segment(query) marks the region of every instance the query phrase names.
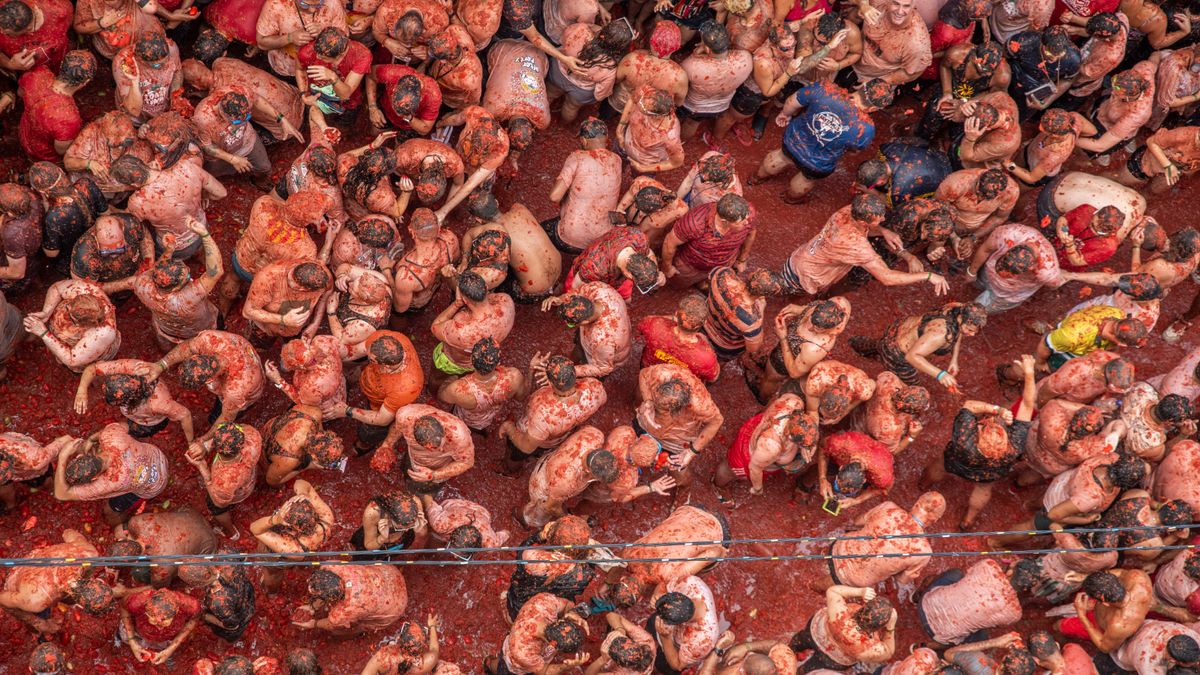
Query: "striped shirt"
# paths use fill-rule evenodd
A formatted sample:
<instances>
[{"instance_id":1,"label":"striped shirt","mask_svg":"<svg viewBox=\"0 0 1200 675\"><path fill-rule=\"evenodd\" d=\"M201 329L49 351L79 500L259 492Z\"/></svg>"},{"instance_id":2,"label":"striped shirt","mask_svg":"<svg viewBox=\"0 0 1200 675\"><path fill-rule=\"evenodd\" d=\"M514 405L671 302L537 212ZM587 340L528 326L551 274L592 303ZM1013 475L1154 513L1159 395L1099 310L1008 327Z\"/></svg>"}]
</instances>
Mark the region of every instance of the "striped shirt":
<instances>
[{"instance_id":1,"label":"striped shirt","mask_svg":"<svg viewBox=\"0 0 1200 675\"><path fill-rule=\"evenodd\" d=\"M709 203L694 207L676 222L671 232L682 242L676 252L676 258L695 270L701 272L706 272L720 266L733 264L738 252L745 241L753 232L756 214L752 206L748 217L742 223L729 225L730 229L723 234L718 232L714 224L717 203Z\"/></svg>"},{"instance_id":2,"label":"striped shirt","mask_svg":"<svg viewBox=\"0 0 1200 675\"><path fill-rule=\"evenodd\" d=\"M762 333L763 316L752 303L744 303L740 300L747 295L744 282L732 267L718 267L709 273L708 317L704 325L704 331L716 349L724 355L732 355L744 350L746 338L754 339Z\"/></svg>"}]
</instances>

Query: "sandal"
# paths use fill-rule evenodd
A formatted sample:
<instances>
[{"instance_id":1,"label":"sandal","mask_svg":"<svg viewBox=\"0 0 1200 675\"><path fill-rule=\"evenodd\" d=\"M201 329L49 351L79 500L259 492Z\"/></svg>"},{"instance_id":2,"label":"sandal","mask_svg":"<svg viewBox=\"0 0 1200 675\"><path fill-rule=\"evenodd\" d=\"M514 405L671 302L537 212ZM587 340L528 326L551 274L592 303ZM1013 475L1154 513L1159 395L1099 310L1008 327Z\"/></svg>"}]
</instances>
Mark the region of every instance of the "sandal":
<instances>
[{"instance_id":1,"label":"sandal","mask_svg":"<svg viewBox=\"0 0 1200 675\"><path fill-rule=\"evenodd\" d=\"M1177 343L1191 326L1191 322L1184 320L1178 320L1170 325L1162 334L1163 340L1168 343Z\"/></svg>"},{"instance_id":2,"label":"sandal","mask_svg":"<svg viewBox=\"0 0 1200 675\"><path fill-rule=\"evenodd\" d=\"M755 139L753 138L752 133L745 124L738 124L733 127L733 133L737 141L743 146L751 146Z\"/></svg>"}]
</instances>

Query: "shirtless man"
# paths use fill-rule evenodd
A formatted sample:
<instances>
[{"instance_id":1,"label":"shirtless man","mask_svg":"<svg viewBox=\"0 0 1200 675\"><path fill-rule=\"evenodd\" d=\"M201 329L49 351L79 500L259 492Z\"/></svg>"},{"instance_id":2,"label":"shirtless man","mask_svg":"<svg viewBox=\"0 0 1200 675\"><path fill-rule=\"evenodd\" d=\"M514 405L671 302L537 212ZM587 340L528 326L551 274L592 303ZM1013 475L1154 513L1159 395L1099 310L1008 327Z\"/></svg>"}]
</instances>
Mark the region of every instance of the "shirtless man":
<instances>
[{"instance_id":1,"label":"shirtless man","mask_svg":"<svg viewBox=\"0 0 1200 675\"><path fill-rule=\"evenodd\" d=\"M431 495L423 494L419 496L423 503L429 528L435 537L445 541L449 548L473 548L502 546L509 540L510 534L507 530L494 530L491 513L480 504L464 499L445 499L437 503Z\"/></svg>"},{"instance_id":2,"label":"shirtless man","mask_svg":"<svg viewBox=\"0 0 1200 675\"><path fill-rule=\"evenodd\" d=\"M297 65L296 56L299 49L308 44L326 27L344 27L348 24L344 3L316 1L299 5L285 0L267 0L262 6L256 25L256 46L266 52L273 73L285 78L293 77Z\"/></svg>"},{"instance_id":3,"label":"shirtless man","mask_svg":"<svg viewBox=\"0 0 1200 675\"><path fill-rule=\"evenodd\" d=\"M61 627L61 619L54 618L52 613L56 605L64 601L77 604L89 614L100 615L110 610L118 591L100 579L84 573L88 570L84 566L53 567L17 567L8 575L0 592L0 606L12 616L40 634L56 633ZM30 558L95 558L99 553L83 534L73 529L62 531L61 542L34 547L25 557Z\"/></svg>"},{"instance_id":4,"label":"shirtless man","mask_svg":"<svg viewBox=\"0 0 1200 675\"><path fill-rule=\"evenodd\" d=\"M310 338L306 336L284 343L280 355L280 363L284 369L293 373L291 384L284 380L278 367L271 362L265 363L264 372L267 379L280 390L295 404L301 404L318 407L326 417L339 409L344 410L346 403L346 380L343 373L341 344L335 337L328 335L319 335Z\"/></svg>"},{"instance_id":5,"label":"shirtless man","mask_svg":"<svg viewBox=\"0 0 1200 675\"><path fill-rule=\"evenodd\" d=\"M434 350L433 361L436 371L432 375L431 382L450 376L458 376L470 372L470 351L482 337L491 337L499 346L511 332L515 321L515 306L512 297L499 293L489 293L483 278L472 272L464 272L458 276L454 301L433 320L430 330L439 343Z\"/></svg>"},{"instance_id":6,"label":"shirtless man","mask_svg":"<svg viewBox=\"0 0 1200 675\"><path fill-rule=\"evenodd\" d=\"M458 262L460 252L458 236L449 228L443 228L433 212L420 206L411 215L408 226L414 245L412 251L406 251L393 267L394 286L393 309L398 315L413 309L421 309L426 306L440 286L442 269L447 265Z\"/></svg>"},{"instance_id":7,"label":"shirtless man","mask_svg":"<svg viewBox=\"0 0 1200 675\"><path fill-rule=\"evenodd\" d=\"M841 669L861 663L870 665L884 663L891 659L895 651L895 632L898 615L889 600L876 594L874 589L835 584L825 591L825 605L810 618L805 628L791 637L790 646L797 653L810 648L813 653L800 668L809 672L818 668Z\"/></svg>"},{"instance_id":8,"label":"shirtless man","mask_svg":"<svg viewBox=\"0 0 1200 675\"><path fill-rule=\"evenodd\" d=\"M632 330L626 304L616 290L602 282L591 282L573 287L570 293L546 299L541 305L543 312L557 308L557 314L570 325L579 326L578 341L586 362L575 367L577 376L603 378L628 361L632 350Z\"/></svg>"},{"instance_id":9,"label":"shirtless man","mask_svg":"<svg viewBox=\"0 0 1200 675\"><path fill-rule=\"evenodd\" d=\"M15 484L23 482L34 484L44 483L53 470L51 465L56 460L61 445L76 442L74 437L63 435L44 445L33 438L24 434L13 432L0 433L0 504L11 511L17 505Z\"/></svg>"},{"instance_id":10,"label":"shirtless man","mask_svg":"<svg viewBox=\"0 0 1200 675\"><path fill-rule=\"evenodd\" d=\"M689 466L701 451L706 449L724 422L724 418L704 384L685 367L672 364L659 364L640 370L638 378L638 397L641 402L637 408L635 429L656 439L668 455L668 465L673 478L680 487L687 488L694 478ZM680 499L681 492L676 492L676 500Z\"/></svg>"},{"instance_id":11,"label":"shirtless man","mask_svg":"<svg viewBox=\"0 0 1200 675\"><path fill-rule=\"evenodd\" d=\"M1062 398L1055 398L1039 407L1037 419L1031 423L1024 459L1027 471L1018 477L1020 484L1025 485L1056 477L1090 457L1108 452L1106 446L1114 448L1120 436L1114 431L1106 428L1104 412L1100 408L1075 402Z\"/></svg>"},{"instance_id":12,"label":"shirtless man","mask_svg":"<svg viewBox=\"0 0 1200 675\"><path fill-rule=\"evenodd\" d=\"M710 20L699 27L701 40L692 54L682 61L681 66L688 77L689 84L686 97L678 111L684 118L680 133L685 140L693 137L703 119L715 119L728 109L735 92L751 75L754 67L752 54L747 50L731 47L729 34L724 25Z\"/></svg>"},{"instance_id":13,"label":"shirtless man","mask_svg":"<svg viewBox=\"0 0 1200 675\"><path fill-rule=\"evenodd\" d=\"M449 194L445 202L436 212L439 222L444 222L446 216L477 188L489 182L508 158L510 146L508 135L492 114L480 106L472 105L441 118L435 126L440 129L462 125L457 150L462 158L465 172L469 174L465 182Z\"/></svg>"},{"instance_id":14,"label":"shirtless man","mask_svg":"<svg viewBox=\"0 0 1200 675\"><path fill-rule=\"evenodd\" d=\"M185 507L177 510L139 513L131 517L126 523L116 526L113 531L113 539L106 554L112 556L202 556L216 553L218 546L217 539L212 528L204 517L189 508ZM190 585L192 577L184 578L194 569L186 566L166 565L135 567L129 569L134 582L141 584L150 584L157 588L168 587L180 572L180 580Z\"/></svg>"},{"instance_id":15,"label":"shirtless man","mask_svg":"<svg viewBox=\"0 0 1200 675\"><path fill-rule=\"evenodd\" d=\"M658 458L658 442L648 435L638 436L631 426L623 425L614 428L607 436L604 446L616 459L617 477L610 483L592 483L583 495L583 500L600 504L611 503L627 503L642 497L656 494L666 496L675 486L675 480L667 474L645 484L639 484L642 473L652 470Z\"/></svg>"},{"instance_id":16,"label":"shirtless man","mask_svg":"<svg viewBox=\"0 0 1200 675\"><path fill-rule=\"evenodd\" d=\"M1080 357L1072 359L1053 373L1038 381L1037 407L1043 406L1052 399L1063 398L1078 403L1090 404L1105 395L1121 396L1136 382L1135 367L1131 362L1108 350L1098 349Z\"/></svg>"},{"instance_id":17,"label":"shirtless man","mask_svg":"<svg viewBox=\"0 0 1200 675\"><path fill-rule=\"evenodd\" d=\"M950 240L953 245L956 257L962 260L968 259L978 242L983 241L994 228L1006 222L1021 194L1018 185L999 169L974 168L961 170L951 174L942 181L935 193L935 198L953 207L955 231Z\"/></svg>"},{"instance_id":18,"label":"shirtless man","mask_svg":"<svg viewBox=\"0 0 1200 675\"><path fill-rule=\"evenodd\" d=\"M667 584L691 577L712 566L713 562L699 559L726 556L729 549L725 542L731 537L727 521L724 516L693 505L678 506L664 519L639 538L636 546L624 549L623 557L635 560L627 563L627 574L609 587L607 596L620 606L633 604L641 597L655 598L667 592ZM672 561L661 561L668 557Z\"/></svg>"},{"instance_id":19,"label":"shirtless man","mask_svg":"<svg viewBox=\"0 0 1200 675\"><path fill-rule=\"evenodd\" d=\"M1037 213L1039 221L1046 219L1053 224L1061 216L1084 204L1099 210L1106 206L1116 206L1125 216L1124 222L1116 233L1118 240L1123 241L1133 230L1145 221L1147 200L1138 190L1124 186L1112 180L1087 173L1073 171L1062 174L1047 185L1037 197Z\"/></svg>"},{"instance_id":20,"label":"shirtless man","mask_svg":"<svg viewBox=\"0 0 1200 675\"><path fill-rule=\"evenodd\" d=\"M932 550L929 539L921 536L942 517L946 507L946 500L939 492L929 491L919 496L911 509L905 510L892 501L882 502L855 519L856 528L847 531L851 538L835 540L830 550L831 556L849 556L830 558L829 565L833 583L865 588L872 588L889 579L894 578L902 598L909 597L915 589L915 583L931 559L928 555Z\"/></svg>"},{"instance_id":21,"label":"shirtless man","mask_svg":"<svg viewBox=\"0 0 1200 675\"><path fill-rule=\"evenodd\" d=\"M548 593L539 593L524 604L517 614L503 642L500 655L489 658L484 664L485 672L494 675L505 673L557 675L586 662L590 657L582 651L587 633L586 622L575 611L572 602ZM556 657L564 659L558 663L551 663Z\"/></svg>"},{"instance_id":22,"label":"shirtless man","mask_svg":"<svg viewBox=\"0 0 1200 675\"><path fill-rule=\"evenodd\" d=\"M550 449L558 446L575 429L590 418L608 399L602 382L594 378L577 378L576 366L565 357L544 355L536 353L530 363L530 372L527 378L539 384L526 401L524 409L515 421L506 420L499 429L500 437L507 441L509 449L508 468L513 471L530 455L543 448Z\"/></svg>"},{"instance_id":23,"label":"shirtless man","mask_svg":"<svg viewBox=\"0 0 1200 675\"><path fill-rule=\"evenodd\" d=\"M502 365L500 348L491 337L484 337L476 343L471 352L472 371L460 377L448 379L438 390L438 400L453 406L452 412L461 419L474 431L484 432L492 426L497 416L510 400L521 400L528 394L528 385L523 374L519 369Z\"/></svg>"},{"instance_id":24,"label":"shirtless man","mask_svg":"<svg viewBox=\"0 0 1200 675\"><path fill-rule=\"evenodd\" d=\"M659 646L655 668L660 672L677 672L698 666L716 646L720 634L719 615L712 591L706 583L695 575L667 581L663 593L654 598L655 611L646 627L654 636Z\"/></svg>"},{"instance_id":25,"label":"shirtless man","mask_svg":"<svg viewBox=\"0 0 1200 675\"><path fill-rule=\"evenodd\" d=\"M509 241L508 283L504 287L519 303L535 302L548 297L558 282L562 269L562 256L544 229L529 209L522 204L514 202L507 212L501 212L493 195L488 191L471 200L470 211L473 216L483 219L483 223L469 230L463 237L468 241L478 232L493 229L507 234Z\"/></svg>"},{"instance_id":26,"label":"shirtless man","mask_svg":"<svg viewBox=\"0 0 1200 675\"><path fill-rule=\"evenodd\" d=\"M520 520L529 529L540 529L553 520L565 515L565 504L585 491L592 482L609 484L619 476L615 455L604 448L605 438L603 432L592 426L583 426L573 433L560 445L540 460L535 466L528 483L529 501L522 510Z\"/></svg>"},{"instance_id":27,"label":"shirtless man","mask_svg":"<svg viewBox=\"0 0 1200 675\"><path fill-rule=\"evenodd\" d=\"M855 428L867 433L897 455L908 448L925 427L917 417L930 409L930 394L924 387L904 384L893 372L884 369L876 378L876 384L873 396L862 409L863 414L855 418Z\"/></svg>"},{"instance_id":28,"label":"shirtless man","mask_svg":"<svg viewBox=\"0 0 1200 675\"><path fill-rule=\"evenodd\" d=\"M294 626L306 630L317 629L326 631L335 636L347 636L382 630L394 624L403 616L408 603L408 596L404 578L398 567L387 565L379 566L363 564L353 565L335 566L313 572L308 581L308 603L297 608L303 614L305 609L314 618L292 622Z\"/></svg>"},{"instance_id":29,"label":"shirtless man","mask_svg":"<svg viewBox=\"0 0 1200 675\"><path fill-rule=\"evenodd\" d=\"M579 253L613 225L611 213L615 211L619 200L622 162L621 157L609 149L607 126L599 119L588 117L579 126L580 149L568 155L550 193L551 202L562 203L559 219L548 221L544 226L557 247L567 253Z\"/></svg>"},{"instance_id":30,"label":"shirtless man","mask_svg":"<svg viewBox=\"0 0 1200 675\"><path fill-rule=\"evenodd\" d=\"M135 438L149 438L166 428L169 420L180 424L185 438L190 444L194 436L193 431L192 415L186 407L174 399L166 383L160 380L148 381L145 376L152 364L135 359L118 359L88 365L82 373L75 397L74 408L76 414L85 415L88 410L88 390L94 378L99 374L105 402L119 408L126 418L130 435Z\"/></svg>"},{"instance_id":31,"label":"shirtless man","mask_svg":"<svg viewBox=\"0 0 1200 675\"><path fill-rule=\"evenodd\" d=\"M289 338L300 334L318 307L324 308L319 301L332 285L332 277L323 263L311 259L298 258L269 264L256 273L247 293L242 309L242 316L250 322L250 334L255 340L267 344L273 343L276 338Z\"/></svg>"},{"instance_id":32,"label":"shirtless man","mask_svg":"<svg viewBox=\"0 0 1200 675\"><path fill-rule=\"evenodd\" d=\"M858 4L863 21L861 29L864 42L861 59L852 66L860 81L864 82L877 77L893 85L901 85L915 80L932 62L931 46L929 32L910 0L860 0Z\"/></svg>"},{"instance_id":33,"label":"shirtless man","mask_svg":"<svg viewBox=\"0 0 1200 675\"><path fill-rule=\"evenodd\" d=\"M669 93L677 106L682 104L687 94L689 83L688 75L681 66L669 57L681 47L681 32L678 24L670 21L658 21L650 32L648 41L649 49L636 49L625 55L618 64L612 93L605 102L616 113L623 111L631 93L646 85Z\"/></svg>"},{"instance_id":34,"label":"shirtless man","mask_svg":"<svg viewBox=\"0 0 1200 675\"><path fill-rule=\"evenodd\" d=\"M219 317L218 308L210 298L225 273L219 248L205 225L195 220L188 220L188 225L199 237L204 249L205 273L198 279L193 279L187 265L171 256L161 258L151 267L130 278L105 283L103 287L106 293L111 294L129 290L150 310L157 343L161 350L169 350L175 345L194 337L202 331L216 329Z\"/></svg>"},{"instance_id":35,"label":"shirtless man","mask_svg":"<svg viewBox=\"0 0 1200 675\"><path fill-rule=\"evenodd\" d=\"M1114 572L1100 572L1091 574L1083 583L1083 592L1076 595L1074 603L1078 621L1097 649L1105 654L1116 650L1142 626L1149 611L1156 607L1151 578L1141 569L1119 569ZM1091 616L1094 612L1094 622Z\"/></svg>"},{"instance_id":36,"label":"shirtless man","mask_svg":"<svg viewBox=\"0 0 1200 675\"><path fill-rule=\"evenodd\" d=\"M1183 668L1194 667L1200 660L1200 633L1182 624L1166 621L1150 620L1143 623L1111 656L1118 668L1129 671L1135 671L1140 675L1152 675L1159 672L1166 672L1173 668Z\"/></svg>"},{"instance_id":37,"label":"shirtless man","mask_svg":"<svg viewBox=\"0 0 1200 675\"><path fill-rule=\"evenodd\" d=\"M184 388L195 389L204 386L217 397L210 413L211 427L202 439L208 439L219 423L235 421L240 413L259 399L263 392L264 379L260 358L251 344L244 337L223 331L204 330L195 337L181 343L149 368L148 378L155 380L165 371L176 365L180 365L179 382Z\"/></svg>"},{"instance_id":38,"label":"shirtless man","mask_svg":"<svg viewBox=\"0 0 1200 675\"><path fill-rule=\"evenodd\" d=\"M206 490L206 501L209 512L224 534L232 539L237 539L240 535L232 520L232 509L253 495L264 441L258 431L251 426L228 423L218 424L209 439L189 446L186 456L188 463L195 467ZM211 465L206 462L206 454L213 452Z\"/></svg>"},{"instance_id":39,"label":"shirtless man","mask_svg":"<svg viewBox=\"0 0 1200 675\"><path fill-rule=\"evenodd\" d=\"M60 363L76 373L80 373L90 364L113 359L121 345L121 335L117 328L115 307L100 287L90 281L79 279L67 279L55 283L47 290L41 311L28 313L23 321L24 329L41 341Z\"/></svg>"},{"instance_id":40,"label":"shirtless man","mask_svg":"<svg viewBox=\"0 0 1200 675\"><path fill-rule=\"evenodd\" d=\"M305 109L300 92L295 86L240 59L225 57L219 57L213 61L210 67L195 59L189 59L182 62L182 74L184 83L193 89L203 92L226 89L232 85L239 85L251 91L267 105L252 106L251 121L264 129L275 141L284 141L290 138L302 140L299 131L304 125ZM275 114L271 114L267 108L275 109Z\"/></svg>"},{"instance_id":41,"label":"shirtless man","mask_svg":"<svg viewBox=\"0 0 1200 675\"><path fill-rule=\"evenodd\" d=\"M370 461L373 468L387 474L394 460L397 441L403 438L407 447L408 470L407 475L417 493L435 493L438 486L470 470L475 464L474 444L469 427L456 416L428 405L414 403L397 410L390 431Z\"/></svg>"},{"instance_id":42,"label":"shirtless man","mask_svg":"<svg viewBox=\"0 0 1200 675\"><path fill-rule=\"evenodd\" d=\"M750 495L763 495L763 482L766 477L780 473L797 474L805 469L813 460L818 440L818 429L813 418L806 413L804 399L794 394L785 393L772 400L762 412L748 419L741 427L725 458L714 473L713 482L719 488L724 488L736 479L745 478L750 481Z\"/></svg>"},{"instance_id":43,"label":"shirtless man","mask_svg":"<svg viewBox=\"0 0 1200 675\"><path fill-rule=\"evenodd\" d=\"M843 362L827 358L812 367L803 386L808 412L819 416L820 425L830 425L838 423L862 403L870 400L874 395L876 382L862 370Z\"/></svg>"},{"instance_id":44,"label":"shirtless man","mask_svg":"<svg viewBox=\"0 0 1200 675\"><path fill-rule=\"evenodd\" d=\"M151 228L155 237L156 248L159 252L168 251L175 259L188 260L202 248L200 238L191 225L193 221L206 227L205 204L223 199L227 193L223 185L203 168L201 162L191 159L177 162L167 169L159 170L150 167L131 154L121 157L113 162L110 172L112 177L133 191L127 202L128 212L140 219Z\"/></svg>"},{"instance_id":45,"label":"shirtless man","mask_svg":"<svg viewBox=\"0 0 1200 675\"><path fill-rule=\"evenodd\" d=\"M106 520L112 525L122 522L139 511L146 501L159 495L166 487L168 480L168 465L166 455L156 446L136 440L118 423L111 423L85 440L62 445L56 463L54 495L59 501L88 501L105 500L103 511Z\"/></svg>"}]
</instances>

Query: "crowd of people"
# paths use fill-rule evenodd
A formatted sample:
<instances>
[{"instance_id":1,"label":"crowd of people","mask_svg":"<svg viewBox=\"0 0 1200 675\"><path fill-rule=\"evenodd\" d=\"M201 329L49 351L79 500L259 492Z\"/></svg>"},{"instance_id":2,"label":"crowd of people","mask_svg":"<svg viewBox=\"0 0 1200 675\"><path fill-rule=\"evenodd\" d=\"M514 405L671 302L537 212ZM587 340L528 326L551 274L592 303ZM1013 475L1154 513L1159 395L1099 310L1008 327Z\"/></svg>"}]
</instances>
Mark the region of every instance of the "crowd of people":
<instances>
[{"instance_id":1,"label":"crowd of people","mask_svg":"<svg viewBox=\"0 0 1200 675\"><path fill-rule=\"evenodd\" d=\"M1196 286L1200 232L1188 222L1157 222L1148 207L1200 168L1200 5L1150 0L457 0L0 0L0 67L18 86L0 95L29 168L0 188L0 381L26 354L45 349L72 383L81 434L49 438L41 428L6 429L0 436L0 503L10 515L27 499L94 503L112 532L105 540L74 522L54 522L54 543L21 551L32 559L145 558L139 565L15 566L5 574L0 607L28 628L31 673L66 673L73 657L63 635L83 611L107 622L133 662L202 675L320 674L323 653L297 644L258 654L242 640L263 594L281 590L287 568L237 564L235 543L245 536L278 562L325 550L369 552L347 564L312 566L291 620L296 628L332 636L380 635L378 650L356 656L355 673L780 675L877 671L886 675L1200 673L1200 553L1185 546L1199 514L1200 347L1178 362L1136 368L1130 353L1152 341L1180 342L1200 315L1200 294L1181 315L1160 317L1163 298L1176 286ZM827 577L811 580L825 605L782 635L750 635L722 626L723 602L704 579L738 539L734 502L758 499L775 479L854 525L827 548ZM387 564L407 550L448 549L459 561L521 543L506 591L486 610L507 621L507 635L481 664L442 659L443 617L461 610L449 595L439 607L410 608L402 565ZM959 382L961 348L999 314L1041 302L1072 281L1088 289L1067 313L1024 322L986 361L1007 399L971 400ZM968 559L937 576L927 572L939 527L972 531L999 486L1041 494L987 549L1049 553ZM776 181L784 204L807 202L835 171L853 172L855 188L810 239L799 223L772 224L769 245L756 235L784 210L750 202L742 187ZM546 219L494 188L563 128L577 141L547 191L558 213ZM527 480L528 498L509 520L472 499L477 444L491 436L506 445L493 470ZM319 491L354 462L386 475L391 489L371 497L349 539L330 536L342 514ZM856 326L848 291L879 283L942 299L923 314L897 302L882 333ZM640 498L674 506L630 547L607 549L594 537L595 518ZM235 184L252 187L254 199L223 251L210 216ZM636 409L630 422L599 429L616 371L636 372ZM575 340L574 353L556 354L517 321L543 313L560 318ZM917 453L925 469L911 505L891 500L901 454ZM743 386L760 407L748 420L727 416L709 388ZM207 512L163 503L163 490L187 482L204 492ZM111 70L112 98L86 120L79 99ZM152 334L158 359L134 359L121 334ZM213 656L183 664L179 648L210 631ZM927 432L940 399L957 409L947 438ZM675 311L651 316L637 307L658 292L679 297ZM752 265L764 245L793 251L779 270ZM230 565L151 565L157 558L217 555ZM758 166L736 166L731 145L764 146ZM875 121L891 107L911 107L877 142ZM699 481L712 481L723 505L689 500ZM118 409L125 421L89 426L89 409ZM259 426L246 421L270 399L287 404ZM277 495L268 515L239 506L262 493ZM950 505L937 486L967 485L966 503ZM537 353L517 364L505 348L528 339ZM920 626L921 644L896 645L903 623ZM437 341L431 355L417 353L413 324ZM177 433L187 442L181 457L159 447ZM877 153L854 167L845 155L877 146ZM149 327L118 318L144 306ZM1013 629L1034 616L1054 619L1037 630ZM1020 200L1035 203L1036 223L1021 217ZM835 357L856 352L872 372ZM662 178L692 164L678 186Z\"/></svg>"}]
</instances>

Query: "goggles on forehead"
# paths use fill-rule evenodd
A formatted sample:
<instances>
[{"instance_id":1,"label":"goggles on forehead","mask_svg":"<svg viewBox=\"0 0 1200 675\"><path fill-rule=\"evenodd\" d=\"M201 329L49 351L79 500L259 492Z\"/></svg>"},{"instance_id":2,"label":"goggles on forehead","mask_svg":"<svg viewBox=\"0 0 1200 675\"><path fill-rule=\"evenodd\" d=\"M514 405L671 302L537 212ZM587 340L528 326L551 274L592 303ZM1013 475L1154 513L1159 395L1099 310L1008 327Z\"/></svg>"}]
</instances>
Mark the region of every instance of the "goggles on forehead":
<instances>
[{"instance_id":1,"label":"goggles on forehead","mask_svg":"<svg viewBox=\"0 0 1200 675\"><path fill-rule=\"evenodd\" d=\"M230 123L235 126L239 126L245 124L249 122L251 118L251 113L247 113L243 116L238 118L231 119Z\"/></svg>"}]
</instances>

